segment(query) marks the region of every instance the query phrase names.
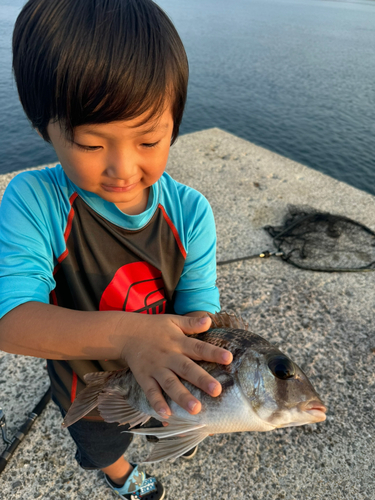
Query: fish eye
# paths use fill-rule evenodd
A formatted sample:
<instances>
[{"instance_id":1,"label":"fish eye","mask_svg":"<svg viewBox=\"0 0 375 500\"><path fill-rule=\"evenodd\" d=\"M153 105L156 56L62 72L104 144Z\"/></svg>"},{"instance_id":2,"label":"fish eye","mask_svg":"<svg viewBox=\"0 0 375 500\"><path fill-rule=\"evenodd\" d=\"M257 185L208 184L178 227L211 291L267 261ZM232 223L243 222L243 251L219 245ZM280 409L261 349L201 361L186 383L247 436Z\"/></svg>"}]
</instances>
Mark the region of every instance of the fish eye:
<instances>
[{"instance_id":1,"label":"fish eye","mask_svg":"<svg viewBox=\"0 0 375 500\"><path fill-rule=\"evenodd\" d=\"M272 373L278 378L284 380L291 378L295 375L295 368L293 363L290 359L285 356L278 355L271 358L268 363L268 366Z\"/></svg>"}]
</instances>

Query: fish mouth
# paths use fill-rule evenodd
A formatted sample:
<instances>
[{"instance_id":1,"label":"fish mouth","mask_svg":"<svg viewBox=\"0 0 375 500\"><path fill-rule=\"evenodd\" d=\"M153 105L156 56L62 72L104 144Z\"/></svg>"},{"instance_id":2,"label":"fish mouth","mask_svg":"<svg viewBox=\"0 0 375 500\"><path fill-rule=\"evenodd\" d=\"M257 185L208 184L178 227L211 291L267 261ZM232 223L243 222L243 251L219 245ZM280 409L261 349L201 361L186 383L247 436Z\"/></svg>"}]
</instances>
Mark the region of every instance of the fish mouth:
<instances>
[{"instance_id":1,"label":"fish mouth","mask_svg":"<svg viewBox=\"0 0 375 500\"><path fill-rule=\"evenodd\" d=\"M315 422L321 422L325 420L326 418L327 407L320 401L318 400L314 400L312 401L300 403L299 407L300 411L307 413L311 416L312 416Z\"/></svg>"}]
</instances>

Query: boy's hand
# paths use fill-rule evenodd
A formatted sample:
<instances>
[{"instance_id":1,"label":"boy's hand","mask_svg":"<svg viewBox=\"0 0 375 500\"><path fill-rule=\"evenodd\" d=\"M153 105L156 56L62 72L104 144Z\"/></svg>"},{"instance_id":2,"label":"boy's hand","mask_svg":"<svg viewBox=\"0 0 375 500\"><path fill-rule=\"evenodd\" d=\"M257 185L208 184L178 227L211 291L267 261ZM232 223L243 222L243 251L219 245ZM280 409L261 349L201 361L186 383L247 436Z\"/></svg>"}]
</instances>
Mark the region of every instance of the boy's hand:
<instances>
[{"instance_id":1,"label":"boy's hand","mask_svg":"<svg viewBox=\"0 0 375 500\"><path fill-rule=\"evenodd\" d=\"M223 364L230 364L232 360L232 354L226 350L196 339L192 339L185 335L207 332L212 322L208 316L201 318L197 317L170 315L159 315L151 316L136 314L136 320L131 312L127 314L132 314L135 328L130 331L129 321L124 321L120 323L126 331L122 353L122 358L126 361L154 410L161 416L171 415L171 411L163 397L162 390L174 401L191 414L197 414L201 409L201 404L180 381L179 376L214 397L218 396L222 392L221 384L193 361L203 360Z\"/></svg>"}]
</instances>

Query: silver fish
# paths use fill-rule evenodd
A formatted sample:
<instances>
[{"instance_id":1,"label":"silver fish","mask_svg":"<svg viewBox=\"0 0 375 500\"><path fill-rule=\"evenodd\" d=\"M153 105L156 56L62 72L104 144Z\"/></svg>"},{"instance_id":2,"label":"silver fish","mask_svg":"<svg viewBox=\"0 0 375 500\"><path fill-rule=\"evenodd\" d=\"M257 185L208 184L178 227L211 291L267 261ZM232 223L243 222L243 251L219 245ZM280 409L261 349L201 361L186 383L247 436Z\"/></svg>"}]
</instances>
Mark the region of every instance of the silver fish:
<instances>
[{"instance_id":1,"label":"silver fish","mask_svg":"<svg viewBox=\"0 0 375 500\"><path fill-rule=\"evenodd\" d=\"M228 349L233 354L233 361L229 366L206 362L197 363L222 384L222 393L215 399L186 381L181 381L197 399L201 401L202 408L199 414L191 415L165 395L172 412L168 419L160 417L150 405L143 391L129 370L91 373L84 376L87 388L80 392L67 413L62 425L66 428L97 407L100 414L106 422L117 422L121 425L129 424L132 433L157 436L159 440L145 462L156 462L166 459L176 459L212 434L251 431L262 432L284 427L304 425L324 421L327 410L304 373L294 362L263 338L250 332L242 318L223 313L211 315L212 326L206 333L189 336ZM169 425L150 428L133 428L147 422L152 417Z\"/></svg>"}]
</instances>

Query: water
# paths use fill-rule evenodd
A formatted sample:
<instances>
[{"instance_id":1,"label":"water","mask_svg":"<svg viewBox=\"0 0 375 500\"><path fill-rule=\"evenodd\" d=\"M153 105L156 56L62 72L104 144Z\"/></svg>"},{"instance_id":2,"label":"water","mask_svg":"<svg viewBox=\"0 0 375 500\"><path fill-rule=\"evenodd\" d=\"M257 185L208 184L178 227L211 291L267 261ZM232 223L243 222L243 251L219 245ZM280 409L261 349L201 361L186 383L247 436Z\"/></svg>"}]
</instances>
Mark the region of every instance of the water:
<instances>
[{"instance_id":1,"label":"water","mask_svg":"<svg viewBox=\"0 0 375 500\"><path fill-rule=\"evenodd\" d=\"M375 1L281 0L190 0L159 0L159 4L172 18L185 45L189 58L191 74L187 107L181 129L181 134L213 127L219 127L375 195L375 144L373 139L375 130L374 116L375 112ZM18 0L0 0L0 130L1 144L0 173L16 170L57 160L53 150L40 139L24 117L12 82L10 43L13 23L24 1Z\"/></svg>"}]
</instances>

